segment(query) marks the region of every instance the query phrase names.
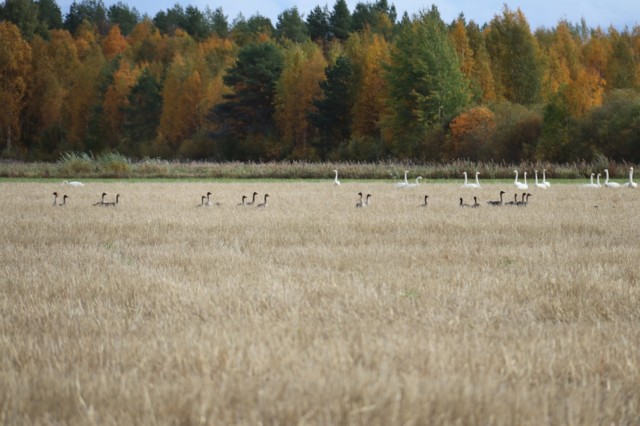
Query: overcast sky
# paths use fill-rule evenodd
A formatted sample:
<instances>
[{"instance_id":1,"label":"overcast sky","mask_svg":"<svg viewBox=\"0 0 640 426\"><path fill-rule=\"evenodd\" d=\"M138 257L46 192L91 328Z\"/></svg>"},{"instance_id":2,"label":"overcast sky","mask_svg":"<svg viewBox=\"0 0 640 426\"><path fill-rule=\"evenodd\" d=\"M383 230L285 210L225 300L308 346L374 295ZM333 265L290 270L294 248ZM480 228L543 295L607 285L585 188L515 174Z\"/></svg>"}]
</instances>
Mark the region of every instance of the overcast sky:
<instances>
[{"instance_id":1,"label":"overcast sky","mask_svg":"<svg viewBox=\"0 0 640 426\"><path fill-rule=\"evenodd\" d=\"M453 20L462 12L468 20L472 20L481 25L490 21L496 14L500 14L505 3L513 10L520 8L524 13L532 29L543 27L549 28L555 26L559 20L565 19L573 23L578 23L583 17L589 27L601 27L605 29L612 25L620 30L626 26L630 28L640 24L640 0L611 0L607 2L599 0L522 0L516 3L499 0L480 1L476 0L455 0L423 3L410 0L388 0L388 4L395 4L399 17L406 11L411 15L436 4L444 21L448 23ZM135 0L120 0L126 4L153 18L158 11L167 9L178 3L185 7L190 4L202 10L208 5L211 9L222 8L230 23L241 12L246 19L258 13L271 19L274 26L277 21L277 16L285 10L294 6L305 16L317 5L327 5L330 11L336 0L251 0L219 0L212 2L205 0ZM72 0L59 1L63 16L67 14ZM373 0L346 0L351 12L358 2L373 3ZM107 7L118 0L103 0Z\"/></svg>"}]
</instances>

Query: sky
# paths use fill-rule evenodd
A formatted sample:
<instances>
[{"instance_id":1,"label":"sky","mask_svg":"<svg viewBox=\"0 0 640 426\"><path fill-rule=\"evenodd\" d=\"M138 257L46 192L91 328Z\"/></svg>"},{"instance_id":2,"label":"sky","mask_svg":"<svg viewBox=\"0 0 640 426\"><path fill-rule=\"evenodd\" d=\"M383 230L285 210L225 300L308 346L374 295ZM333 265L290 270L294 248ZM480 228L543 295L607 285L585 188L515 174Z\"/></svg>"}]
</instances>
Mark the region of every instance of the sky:
<instances>
[{"instance_id":1,"label":"sky","mask_svg":"<svg viewBox=\"0 0 640 426\"><path fill-rule=\"evenodd\" d=\"M611 0L607 2L600 0L522 0L513 3L503 0L463 0L431 2L422 3L414 0L388 0L388 4L395 4L399 17L406 11L411 15L425 9L429 9L432 4L436 5L444 21L451 22L462 12L468 21L472 20L481 25L488 22L496 15L500 15L505 3L512 11L521 8L533 31L540 27L553 28L561 19L578 24L583 17L588 27L601 27L605 29L611 26L619 29L630 28L640 24L640 0ZM178 3L185 7L193 4L203 11L207 5L212 9L222 8L230 23L241 13L248 18L258 13L271 19L272 23L276 24L278 15L287 9L297 6L299 12L306 17L310 11L318 5L322 6L327 5L331 11L336 0L217 0L213 2L205 0L120 0L125 4L136 9L142 14L147 14L152 17L161 10L165 10ZM64 18L73 0L58 1ZM346 0L351 12L358 2L373 3L373 0ZM107 8L118 0L103 0Z\"/></svg>"}]
</instances>

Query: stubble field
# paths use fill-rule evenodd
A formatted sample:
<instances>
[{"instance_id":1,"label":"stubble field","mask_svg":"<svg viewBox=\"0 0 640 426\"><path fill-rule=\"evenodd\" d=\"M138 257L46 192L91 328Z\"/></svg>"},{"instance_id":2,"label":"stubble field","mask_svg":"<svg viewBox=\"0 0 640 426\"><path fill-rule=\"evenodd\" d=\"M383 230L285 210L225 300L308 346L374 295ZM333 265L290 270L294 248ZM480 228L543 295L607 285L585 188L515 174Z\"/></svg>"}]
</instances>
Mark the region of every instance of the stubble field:
<instances>
[{"instance_id":1,"label":"stubble field","mask_svg":"<svg viewBox=\"0 0 640 426\"><path fill-rule=\"evenodd\" d=\"M341 187L315 182L170 183L92 182L81 188L63 187L56 183L0 183L0 413L1 424L367 424L587 425L640 423L640 194L635 190L587 190L568 184L529 190L533 195L527 207L489 207L485 203L504 189L508 201L516 191L512 184L484 184L482 190L461 189L459 184L428 183L398 191L388 182L343 182ZM267 209L236 206L241 196L254 192L271 194ZM102 192L123 197L116 208L92 207ZM359 191L374 194L369 208L355 209ZM478 210L457 207L460 195L469 203L475 194L482 203ZM208 190L221 207L194 207ZM52 208L53 191L69 195L68 206ZM417 207L428 193L429 208Z\"/></svg>"}]
</instances>

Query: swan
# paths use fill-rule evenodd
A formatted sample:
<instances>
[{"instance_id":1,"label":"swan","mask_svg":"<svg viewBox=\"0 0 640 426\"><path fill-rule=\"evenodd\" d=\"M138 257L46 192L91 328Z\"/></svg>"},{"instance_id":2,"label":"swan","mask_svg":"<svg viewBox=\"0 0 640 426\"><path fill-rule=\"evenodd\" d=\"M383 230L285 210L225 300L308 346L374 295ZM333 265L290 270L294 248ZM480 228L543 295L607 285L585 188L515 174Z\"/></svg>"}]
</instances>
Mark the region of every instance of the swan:
<instances>
[{"instance_id":1,"label":"swan","mask_svg":"<svg viewBox=\"0 0 640 426\"><path fill-rule=\"evenodd\" d=\"M359 200L357 204L356 202L356 207L358 208L362 208L363 206L363 196L362 192L360 192L356 195L359 195L360 199Z\"/></svg>"},{"instance_id":2,"label":"swan","mask_svg":"<svg viewBox=\"0 0 640 426\"><path fill-rule=\"evenodd\" d=\"M625 183L623 186L627 188L637 188L637 183L633 182L633 171L634 171L633 167L630 167L629 172L629 182Z\"/></svg>"},{"instance_id":3,"label":"swan","mask_svg":"<svg viewBox=\"0 0 640 426\"><path fill-rule=\"evenodd\" d=\"M468 179L467 172L463 172L464 178L464 184L461 186L464 188L475 188L475 184L471 183L468 183Z\"/></svg>"},{"instance_id":4,"label":"swan","mask_svg":"<svg viewBox=\"0 0 640 426\"><path fill-rule=\"evenodd\" d=\"M598 188L598 185L593 182L593 179L595 175L595 173L591 173L590 178L590 183L581 185L584 188Z\"/></svg>"},{"instance_id":5,"label":"swan","mask_svg":"<svg viewBox=\"0 0 640 426\"><path fill-rule=\"evenodd\" d=\"M470 205L463 202L463 198L461 196L460 199L459 207L463 208L466 207L471 207Z\"/></svg>"},{"instance_id":6,"label":"swan","mask_svg":"<svg viewBox=\"0 0 640 426\"><path fill-rule=\"evenodd\" d=\"M502 206L503 204L503 194L505 194L505 191L500 191L500 200L498 201L488 201L487 204L494 206Z\"/></svg>"},{"instance_id":7,"label":"swan","mask_svg":"<svg viewBox=\"0 0 640 426\"><path fill-rule=\"evenodd\" d=\"M615 182L609 182L609 173L608 169L604 169L605 175L605 179L604 186L610 188L620 188L621 186L619 183Z\"/></svg>"},{"instance_id":8,"label":"swan","mask_svg":"<svg viewBox=\"0 0 640 426\"><path fill-rule=\"evenodd\" d=\"M102 206L109 207L114 207L118 204L119 200L119 194L117 194L114 202L106 202L102 204Z\"/></svg>"},{"instance_id":9,"label":"swan","mask_svg":"<svg viewBox=\"0 0 640 426\"><path fill-rule=\"evenodd\" d=\"M396 183L395 186L397 188L404 188L408 186L409 184L407 178L408 171L405 171L404 174L404 180L405 181Z\"/></svg>"},{"instance_id":10,"label":"swan","mask_svg":"<svg viewBox=\"0 0 640 426\"><path fill-rule=\"evenodd\" d=\"M51 205L56 206L57 206L57 202L58 194L57 192L53 192L54 198L53 204Z\"/></svg>"},{"instance_id":11,"label":"swan","mask_svg":"<svg viewBox=\"0 0 640 426\"><path fill-rule=\"evenodd\" d=\"M424 198L424 203L418 206L419 207L427 207L427 205L428 195L425 195Z\"/></svg>"},{"instance_id":12,"label":"swan","mask_svg":"<svg viewBox=\"0 0 640 426\"><path fill-rule=\"evenodd\" d=\"M370 199L372 195L371 194L367 194L365 199L364 201L364 205L365 207L370 205Z\"/></svg>"},{"instance_id":13,"label":"swan","mask_svg":"<svg viewBox=\"0 0 640 426\"><path fill-rule=\"evenodd\" d=\"M543 178L542 182L548 189L551 185L547 180L546 182L546 177L545 172L546 174L546 169L543 169L542 174L543 172Z\"/></svg>"},{"instance_id":14,"label":"swan","mask_svg":"<svg viewBox=\"0 0 640 426\"><path fill-rule=\"evenodd\" d=\"M267 206L267 199L269 196L269 194L265 194L264 197L264 202L257 205L257 208L266 208Z\"/></svg>"},{"instance_id":15,"label":"swan","mask_svg":"<svg viewBox=\"0 0 640 426\"><path fill-rule=\"evenodd\" d=\"M418 176L416 179L415 183L413 183L407 184L407 187L415 187L419 186L419 180L422 179L422 176Z\"/></svg>"},{"instance_id":16,"label":"swan","mask_svg":"<svg viewBox=\"0 0 640 426\"><path fill-rule=\"evenodd\" d=\"M475 175L475 183L467 183L467 176L466 172L464 172L465 178L465 183L462 187L479 189L481 188L479 181L479 178L480 172L476 172Z\"/></svg>"},{"instance_id":17,"label":"swan","mask_svg":"<svg viewBox=\"0 0 640 426\"><path fill-rule=\"evenodd\" d=\"M254 192L252 197L252 201L246 203L246 205L253 205L255 204L255 200L258 193L256 192Z\"/></svg>"},{"instance_id":18,"label":"swan","mask_svg":"<svg viewBox=\"0 0 640 426\"><path fill-rule=\"evenodd\" d=\"M528 189L528 185L526 183L526 172L524 172L524 179L525 179L524 183L518 181L518 171L516 170L514 170L515 175L515 179L514 184L518 189Z\"/></svg>"},{"instance_id":19,"label":"swan","mask_svg":"<svg viewBox=\"0 0 640 426\"><path fill-rule=\"evenodd\" d=\"M338 179L338 172L337 170L333 170L335 174L335 176L333 184L336 186L340 186L341 184L339 180Z\"/></svg>"},{"instance_id":20,"label":"swan","mask_svg":"<svg viewBox=\"0 0 640 426\"><path fill-rule=\"evenodd\" d=\"M247 197L248 196L243 195L242 198L241 204L240 202L238 205L238 206L242 206L245 205L245 201Z\"/></svg>"},{"instance_id":21,"label":"swan","mask_svg":"<svg viewBox=\"0 0 640 426\"><path fill-rule=\"evenodd\" d=\"M101 196L101 201L94 203L93 206L97 206L102 205L105 203L104 199L107 194L103 192Z\"/></svg>"},{"instance_id":22,"label":"swan","mask_svg":"<svg viewBox=\"0 0 640 426\"><path fill-rule=\"evenodd\" d=\"M600 182L600 179L601 175L599 172L597 175L597 182L596 184L598 188L601 188L602 186Z\"/></svg>"},{"instance_id":23,"label":"swan","mask_svg":"<svg viewBox=\"0 0 640 426\"><path fill-rule=\"evenodd\" d=\"M61 184L75 187L80 187L85 186L82 182L76 181L63 181L63 183Z\"/></svg>"},{"instance_id":24,"label":"swan","mask_svg":"<svg viewBox=\"0 0 640 426\"><path fill-rule=\"evenodd\" d=\"M545 189L547 189L547 186L543 183L545 182L539 183L538 180L538 170L535 170L535 187Z\"/></svg>"},{"instance_id":25,"label":"swan","mask_svg":"<svg viewBox=\"0 0 640 426\"><path fill-rule=\"evenodd\" d=\"M480 206L480 205L477 200L477 197L476 196L472 197L474 198L474 204L470 207L475 208L481 207Z\"/></svg>"}]
</instances>

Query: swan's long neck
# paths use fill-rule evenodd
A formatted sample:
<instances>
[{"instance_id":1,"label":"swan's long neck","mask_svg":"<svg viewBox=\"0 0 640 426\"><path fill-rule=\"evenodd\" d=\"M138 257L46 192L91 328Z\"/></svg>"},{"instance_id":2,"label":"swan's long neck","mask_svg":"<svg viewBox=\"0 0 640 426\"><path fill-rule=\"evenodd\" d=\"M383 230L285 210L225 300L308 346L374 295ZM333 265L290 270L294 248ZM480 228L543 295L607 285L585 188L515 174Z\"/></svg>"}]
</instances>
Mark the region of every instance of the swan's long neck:
<instances>
[{"instance_id":1,"label":"swan's long neck","mask_svg":"<svg viewBox=\"0 0 640 426\"><path fill-rule=\"evenodd\" d=\"M517 184L518 182L518 172L516 169L515 174L515 179L514 183Z\"/></svg>"},{"instance_id":2,"label":"swan's long neck","mask_svg":"<svg viewBox=\"0 0 640 426\"><path fill-rule=\"evenodd\" d=\"M468 183L468 181L467 172L463 172L464 178L464 185L467 185Z\"/></svg>"},{"instance_id":3,"label":"swan's long neck","mask_svg":"<svg viewBox=\"0 0 640 426\"><path fill-rule=\"evenodd\" d=\"M535 182L536 186L537 186L539 182L538 181L538 172L539 171L535 170Z\"/></svg>"},{"instance_id":4,"label":"swan's long neck","mask_svg":"<svg viewBox=\"0 0 640 426\"><path fill-rule=\"evenodd\" d=\"M480 186L479 179L479 172L476 172L475 178L476 182L476 183L478 186L478 187Z\"/></svg>"},{"instance_id":5,"label":"swan's long neck","mask_svg":"<svg viewBox=\"0 0 640 426\"><path fill-rule=\"evenodd\" d=\"M602 175L598 174L597 177L597 184L598 186L602 185L600 183L600 176Z\"/></svg>"},{"instance_id":6,"label":"swan's long neck","mask_svg":"<svg viewBox=\"0 0 640 426\"><path fill-rule=\"evenodd\" d=\"M590 176L590 184L592 185L594 184L593 180L594 176L593 172Z\"/></svg>"},{"instance_id":7,"label":"swan's long neck","mask_svg":"<svg viewBox=\"0 0 640 426\"><path fill-rule=\"evenodd\" d=\"M408 184L407 176L408 172L409 171L405 171L404 176L404 182Z\"/></svg>"},{"instance_id":8,"label":"swan's long neck","mask_svg":"<svg viewBox=\"0 0 640 426\"><path fill-rule=\"evenodd\" d=\"M609 180L609 174L608 169L603 170L605 171L605 184L608 184Z\"/></svg>"},{"instance_id":9,"label":"swan's long neck","mask_svg":"<svg viewBox=\"0 0 640 426\"><path fill-rule=\"evenodd\" d=\"M546 177L545 174L546 170L543 169L542 176L543 174L543 183L547 182L546 181Z\"/></svg>"},{"instance_id":10,"label":"swan's long neck","mask_svg":"<svg viewBox=\"0 0 640 426\"><path fill-rule=\"evenodd\" d=\"M634 169L632 168L630 168L629 175L629 182L630 184L633 183L633 175Z\"/></svg>"},{"instance_id":11,"label":"swan's long neck","mask_svg":"<svg viewBox=\"0 0 640 426\"><path fill-rule=\"evenodd\" d=\"M338 180L338 172L339 171L335 170L335 177L334 181L337 182Z\"/></svg>"},{"instance_id":12,"label":"swan's long neck","mask_svg":"<svg viewBox=\"0 0 640 426\"><path fill-rule=\"evenodd\" d=\"M524 183L526 186L527 182L527 173L525 170L524 175Z\"/></svg>"}]
</instances>

